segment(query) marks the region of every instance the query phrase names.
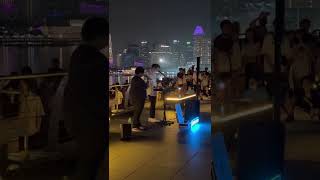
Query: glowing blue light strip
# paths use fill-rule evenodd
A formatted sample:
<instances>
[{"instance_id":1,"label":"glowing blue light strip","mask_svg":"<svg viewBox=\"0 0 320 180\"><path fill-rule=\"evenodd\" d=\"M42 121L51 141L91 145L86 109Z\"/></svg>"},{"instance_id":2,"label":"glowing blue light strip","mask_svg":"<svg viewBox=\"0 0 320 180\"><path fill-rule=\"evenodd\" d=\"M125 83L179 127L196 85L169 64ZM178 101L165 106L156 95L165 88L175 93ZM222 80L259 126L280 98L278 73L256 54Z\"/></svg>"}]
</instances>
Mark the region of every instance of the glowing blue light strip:
<instances>
[{"instance_id":1,"label":"glowing blue light strip","mask_svg":"<svg viewBox=\"0 0 320 180\"><path fill-rule=\"evenodd\" d=\"M191 119L190 126L192 127L198 123L199 123L199 117L194 118L192 121Z\"/></svg>"}]
</instances>

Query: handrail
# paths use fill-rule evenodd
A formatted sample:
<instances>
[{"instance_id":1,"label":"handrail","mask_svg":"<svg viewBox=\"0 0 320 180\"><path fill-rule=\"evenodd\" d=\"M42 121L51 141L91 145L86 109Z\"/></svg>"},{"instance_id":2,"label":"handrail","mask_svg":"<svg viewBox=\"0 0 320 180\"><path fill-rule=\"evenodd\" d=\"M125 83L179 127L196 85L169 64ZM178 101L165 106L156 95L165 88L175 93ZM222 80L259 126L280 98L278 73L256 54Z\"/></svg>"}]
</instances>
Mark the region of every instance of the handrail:
<instances>
[{"instance_id":1,"label":"handrail","mask_svg":"<svg viewBox=\"0 0 320 180\"><path fill-rule=\"evenodd\" d=\"M129 84L126 84L122 85L110 85L108 86L112 88L115 87L126 87L131 85Z\"/></svg>"},{"instance_id":2,"label":"handrail","mask_svg":"<svg viewBox=\"0 0 320 180\"><path fill-rule=\"evenodd\" d=\"M40 78L57 77L62 76L66 76L69 74L67 73L41 73L39 74L24 75L12 76L8 76L0 77L0 81L3 80L16 80L29 79ZM109 87L125 87L131 85L129 84L126 84L122 85L109 85Z\"/></svg>"},{"instance_id":3,"label":"handrail","mask_svg":"<svg viewBox=\"0 0 320 180\"><path fill-rule=\"evenodd\" d=\"M26 75L10 76L0 77L0 80L13 80L28 79L40 78L51 77L61 76L65 76L68 74L66 73L43 73L39 74L36 74Z\"/></svg>"}]
</instances>

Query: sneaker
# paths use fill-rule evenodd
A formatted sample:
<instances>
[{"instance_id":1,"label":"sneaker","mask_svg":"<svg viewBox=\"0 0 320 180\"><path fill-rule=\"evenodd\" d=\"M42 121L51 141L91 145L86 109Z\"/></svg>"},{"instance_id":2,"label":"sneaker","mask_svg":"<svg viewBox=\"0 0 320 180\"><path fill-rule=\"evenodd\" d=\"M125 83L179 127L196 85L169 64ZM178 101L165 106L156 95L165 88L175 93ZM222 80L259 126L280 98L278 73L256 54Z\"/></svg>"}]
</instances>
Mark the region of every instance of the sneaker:
<instances>
[{"instance_id":1,"label":"sneaker","mask_svg":"<svg viewBox=\"0 0 320 180\"><path fill-rule=\"evenodd\" d=\"M143 132L143 130L142 130L138 127L134 127L136 128L132 128L132 132Z\"/></svg>"},{"instance_id":2,"label":"sneaker","mask_svg":"<svg viewBox=\"0 0 320 180\"><path fill-rule=\"evenodd\" d=\"M160 122L162 121L154 118L150 118L149 117L148 122L155 123Z\"/></svg>"},{"instance_id":3,"label":"sneaker","mask_svg":"<svg viewBox=\"0 0 320 180\"><path fill-rule=\"evenodd\" d=\"M140 126L139 129L143 131L146 131L148 128L144 126Z\"/></svg>"},{"instance_id":4,"label":"sneaker","mask_svg":"<svg viewBox=\"0 0 320 180\"><path fill-rule=\"evenodd\" d=\"M132 128L132 131L135 132L142 132L146 130L147 130L147 128L143 126L138 126L140 127L136 127Z\"/></svg>"}]
</instances>

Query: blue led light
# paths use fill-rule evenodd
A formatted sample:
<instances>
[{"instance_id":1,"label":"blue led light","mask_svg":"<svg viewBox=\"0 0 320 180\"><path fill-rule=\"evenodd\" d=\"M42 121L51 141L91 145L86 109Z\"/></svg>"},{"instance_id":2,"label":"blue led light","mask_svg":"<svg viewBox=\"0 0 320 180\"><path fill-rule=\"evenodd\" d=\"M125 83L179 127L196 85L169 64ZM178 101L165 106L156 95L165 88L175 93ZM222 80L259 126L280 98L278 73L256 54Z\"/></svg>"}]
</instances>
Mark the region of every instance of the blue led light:
<instances>
[{"instance_id":1,"label":"blue led light","mask_svg":"<svg viewBox=\"0 0 320 180\"><path fill-rule=\"evenodd\" d=\"M195 124L195 125L191 127L191 132L194 133L198 132L200 128L200 124Z\"/></svg>"},{"instance_id":2,"label":"blue led light","mask_svg":"<svg viewBox=\"0 0 320 180\"><path fill-rule=\"evenodd\" d=\"M192 127L198 123L199 123L199 117L195 117L197 118L192 119L190 123L191 128Z\"/></svg>"}]
</instances>

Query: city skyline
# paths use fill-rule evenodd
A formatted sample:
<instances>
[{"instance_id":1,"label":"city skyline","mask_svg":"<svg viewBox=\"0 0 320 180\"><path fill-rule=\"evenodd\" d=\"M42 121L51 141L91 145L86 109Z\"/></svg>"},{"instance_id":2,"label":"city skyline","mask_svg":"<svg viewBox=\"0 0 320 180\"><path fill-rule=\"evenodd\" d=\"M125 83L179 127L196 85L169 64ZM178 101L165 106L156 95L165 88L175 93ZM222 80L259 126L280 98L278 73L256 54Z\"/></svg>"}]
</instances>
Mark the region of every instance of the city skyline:
<instances>
[{"instance_id":1,"label":"city skyline","mask_svg":"<svg viewBox=\"0 0 320 180\"><path fill-rule=\"evenodd\" d=\"M126 47L126 45L135 42L137 43L142 40L153 42L161 40L173 40L175 39L183 41L187 40L192 41L192 33L195 26L199 24L203 26L205 29L209 29L210 15L210 0L191 0L187 1L181 0L164 0L160 1L138 0L134 1L128 0L118 0L109 2L110 8L110 29L113 39L113 44L114 50L120 50Z\"/></svg>"}]
</instances>

